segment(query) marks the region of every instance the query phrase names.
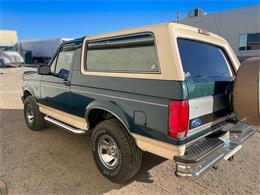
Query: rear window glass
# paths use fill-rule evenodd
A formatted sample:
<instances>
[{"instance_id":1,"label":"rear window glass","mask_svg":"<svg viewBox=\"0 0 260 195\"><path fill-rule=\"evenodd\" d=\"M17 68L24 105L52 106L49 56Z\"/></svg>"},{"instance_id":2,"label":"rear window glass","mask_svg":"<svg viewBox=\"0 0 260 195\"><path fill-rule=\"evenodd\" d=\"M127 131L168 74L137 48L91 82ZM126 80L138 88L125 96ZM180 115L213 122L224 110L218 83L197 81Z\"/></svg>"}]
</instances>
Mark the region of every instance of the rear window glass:
<instances>
[{"instance_id":1,"label":"rear window glass","mask_svg":"<svg viewBox=\"0 0 260 195\"><path fill-rule=\"evenodd\" d=\"M218 47L213 45L191 40L183 39L177 39L179 51L183 67L185 78L196 78L219 77L232 77L232 72L230 68L230 64L225 54L222 49Z\"/></svg>"},{"instance_id":2,"label":"rear window glass","mask_svg":"<svg viewBox=\"0 0 260 195\"><path fill-rule=\"evenodd\" d=\"M87 70L97 71L120 72L149 72L153 73L155 72L159 72L159 67L154 38L152 34L142 34L140 35L131 35L122 37L112 38L89 42L87 46L86 66Z\"/></svg>"}]
</instances>

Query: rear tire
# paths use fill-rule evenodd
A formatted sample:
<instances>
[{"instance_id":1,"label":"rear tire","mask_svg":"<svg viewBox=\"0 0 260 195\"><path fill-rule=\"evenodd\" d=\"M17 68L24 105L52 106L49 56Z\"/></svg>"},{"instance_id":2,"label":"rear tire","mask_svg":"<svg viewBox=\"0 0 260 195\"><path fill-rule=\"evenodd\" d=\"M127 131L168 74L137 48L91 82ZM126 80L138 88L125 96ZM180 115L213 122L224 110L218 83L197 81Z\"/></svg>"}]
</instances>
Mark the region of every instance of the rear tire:
<instances>
[{"instance_id":1,"label":"rear tire","mask_svg":"<svg viewBox=\"0 0 260 195\"><path fill-rule=\"evenodd\" d=\"M34 131L38 131L46 127L46 122L44 119L44 114L42 114L39 110L38 106L35 100L32 96L27 96L24 102L24 116L26 124L28 128Z\"/></svg>"},{"instance_id":2,"label":"rear tire","mask_svg":"<svg viewBox=\"0 0 260 195\"><path fill-rule=\"evenodd\" d=\"M110 180L117 183L124 183L135 175L139 170L141 165L142 157L142 152L137 146L134 139L130 135L122 124L116 119L110 119L101 122L96 126L92 134L92 138L91 143L92 147L92 151L94 159L98 168L103 175Z\"/></svg>"}]
</instances>

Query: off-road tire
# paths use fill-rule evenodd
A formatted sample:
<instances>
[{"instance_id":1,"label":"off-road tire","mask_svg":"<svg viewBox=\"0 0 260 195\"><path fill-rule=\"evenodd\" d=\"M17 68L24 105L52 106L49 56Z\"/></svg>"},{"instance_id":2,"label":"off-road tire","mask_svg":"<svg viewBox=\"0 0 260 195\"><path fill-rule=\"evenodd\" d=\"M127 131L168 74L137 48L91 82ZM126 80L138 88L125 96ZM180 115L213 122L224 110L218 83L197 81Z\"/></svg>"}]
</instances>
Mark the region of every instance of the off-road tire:
<instances>
[{"instance_id":1,"label":"off-road tire","mask_svg":"<svg viewBox=\"0 0 260 195\"><path fill-rule=\"evenodd\" d=\"M114 182L119 183L124 183L134 176L139 170L141 165L142 157L142 152L136 144L134 139L125 128L119 120L115 119L111 119L100 122L93 131L92 136L91 143L93 156L97 166L100 171L105 177ZM116 143L119 149L119 162L114 169L108 169L103 163L98 153L98 147L99 139L104 135L108 135L112 137Z\"/></svg>"},{"instance_id":2,"label":"off-road tire","mask_svg":"<svg viewBox=\"0 0 260 195\"><path fill-rule=\"evenodd\" d=\"M44 114L42 114L39 110L38 106L35 100L32 96L28 96L24 101L24 117L27 127L33 131L38 131L46 127L46 121L44 119ZM27 109L30 109L28 108L29 106L31 110L33 115L33 121L31 122L29 122L27 115Z\"/></svg>"}]
</instances>

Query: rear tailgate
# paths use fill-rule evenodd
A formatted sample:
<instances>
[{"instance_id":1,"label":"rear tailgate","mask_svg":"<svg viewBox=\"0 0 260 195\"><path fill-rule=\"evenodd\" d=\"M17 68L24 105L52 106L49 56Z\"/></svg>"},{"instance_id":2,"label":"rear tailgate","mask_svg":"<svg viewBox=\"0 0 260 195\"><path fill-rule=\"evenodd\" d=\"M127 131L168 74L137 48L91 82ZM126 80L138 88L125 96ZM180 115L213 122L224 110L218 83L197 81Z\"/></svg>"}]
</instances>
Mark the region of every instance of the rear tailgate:
<instances>
[{"instance_id":1,"label":"rear tailgate","mask_svg":"<svg viewBox=\"0 0 260 195\"><path fill-rule=\"evenodd\" d=\"M206 134L213 131L217 130L217 124L222 125L229 119L234 117L231 111L230 96L230 92L229 87L232 83L232 81L205 81L202 83L188 83L187 85L189 90L193 90L205 88L218 88L219 85L222 88L226 88L225 92L220 90L217 92L214 90L206 95L203 91L203 96L189 99L189 122L188 141L193 139L203 134Z\"/></svg>"},{"instance_id":2,"label":"rear tailgate","mask_svg":"<svg viewBox=\"0 0 260 195\"><path fill-rule=\"evenodd\" d=\"M201 136L203 134L208 134L216 129L216 125L221 124L231 117L231 106L230 102L231 92L231 87L233 83L233 74L232 67L228 58L223 49L214 45L197 41L185 39L177 39L182 64L189 95L189 122L188 141L190 141L197 137Z\"/></svg>"}]
</instances>

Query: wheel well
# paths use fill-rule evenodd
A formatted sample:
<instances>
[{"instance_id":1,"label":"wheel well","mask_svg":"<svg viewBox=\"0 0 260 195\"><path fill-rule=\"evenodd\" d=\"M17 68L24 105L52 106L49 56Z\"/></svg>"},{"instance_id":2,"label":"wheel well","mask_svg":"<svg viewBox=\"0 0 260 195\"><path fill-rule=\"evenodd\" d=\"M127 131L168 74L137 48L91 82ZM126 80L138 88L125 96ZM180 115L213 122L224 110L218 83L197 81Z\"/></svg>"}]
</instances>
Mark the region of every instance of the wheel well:
<instances>
[{"instance_id":1,"label":"wheel well","mask_svg":"<svg viewBox=\"0 0 260 195\"><path fill-rule=\"evenodd\" d=\"M126 125L120 118L113 113L108 111L109 110L105 110L98 108L93 108L88 114L87 118L86 118L89 124L89 130L93 131L92 130L96 127L95 126L102 121L110 119L117 119L125 128L125 129L134 140L136 144L137 144L135 139Z\"/></svg>"},{"instance_id":2,"label":"wheel well","mask_svg":"<svg viewBox=\"0 0 260 195\"><path fill-rule=\"evenodd\" d=\"M23 94L23 98L25 101L26 97L31 96L33 95L27 90L25 90Z\"/></svg>"},{"instance_id":3,"label":"wheel well","mask_svg":"<svg viewBox=\"0 0 260 195\"><path fill-rule=\"evenodd\" d=\"M109 119L116 118L113 114L105 110L99 109L93 109L89 112L88 116L89 128L91 129L95 128L95 127L99 122Z\"/></svg>"}]
</instances>

